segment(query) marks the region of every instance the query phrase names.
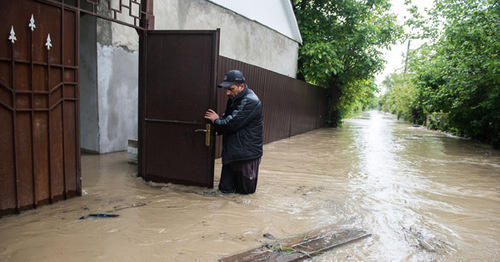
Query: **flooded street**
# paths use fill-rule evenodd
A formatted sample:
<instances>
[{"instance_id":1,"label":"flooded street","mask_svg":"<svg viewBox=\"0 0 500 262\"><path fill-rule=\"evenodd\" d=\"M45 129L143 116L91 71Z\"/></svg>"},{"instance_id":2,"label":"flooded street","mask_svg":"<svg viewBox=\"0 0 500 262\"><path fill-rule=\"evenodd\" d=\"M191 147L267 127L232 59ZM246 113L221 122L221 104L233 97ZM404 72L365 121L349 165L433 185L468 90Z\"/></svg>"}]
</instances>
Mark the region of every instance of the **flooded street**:
<instances>
[{"instance_id":1,"label":"flooded street","mask_svg":"<svg viewBox=\"0 0 500 262\"><path fill-rule=\"evenodd\" d=\"M337 225L339 229L363 229L373 236L345 245L310 260L315 261L497 261L500 254L500 152L486 145L411 126L408 122L399 121L392 115L372 111L355 118L346 120L343 129L322 129L265 145L256 195L224 195L214 189L146 183L135 176L137 166L128 164L126 152L96 156L82 154L82 172L84 196L0 219L0 261L213 261L272 242L262 235L268 233L279 239L297 235L326 225ZM119 214L116 218L79 218L92 213ZM219 158L216 162L215 188L218 184L221 162Z\"/></svg>"}]
</instances>

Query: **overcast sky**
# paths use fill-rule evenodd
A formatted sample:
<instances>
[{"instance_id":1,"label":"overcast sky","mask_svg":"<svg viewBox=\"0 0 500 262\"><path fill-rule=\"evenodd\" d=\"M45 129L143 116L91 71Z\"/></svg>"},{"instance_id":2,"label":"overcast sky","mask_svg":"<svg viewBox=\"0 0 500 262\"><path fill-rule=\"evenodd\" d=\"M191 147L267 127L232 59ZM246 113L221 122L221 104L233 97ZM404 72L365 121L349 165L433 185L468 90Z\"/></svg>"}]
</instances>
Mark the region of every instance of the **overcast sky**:
<instances>
[{"instance_id":1,"label":"overcast sky","mask_svg":"<svg viewBox=\"0 0 500 262\"><path fill-rule=\"evenodd\" d=\"M382 72L376 76L376 82L380 88L382 82L385 78L396 70L400 69L402 71L404 67L404 54L406 53L407 49L408 42L405 43L394 45L390 51L385 51L385 57L386 61L385 68ZM410 17L410 14L406 11L406 7L404 4L404 0L391 0L392 7L391 8L392 12L398 14L398 19L400 23L404 23L405 17ZM418 6L420 11L423 12L424 8L430 8L433 4L433 0L413 0L413 4ZM412 49L420 45L419 41L413 40L412 39L410 47Z\"/></svg>"}]
</instances>

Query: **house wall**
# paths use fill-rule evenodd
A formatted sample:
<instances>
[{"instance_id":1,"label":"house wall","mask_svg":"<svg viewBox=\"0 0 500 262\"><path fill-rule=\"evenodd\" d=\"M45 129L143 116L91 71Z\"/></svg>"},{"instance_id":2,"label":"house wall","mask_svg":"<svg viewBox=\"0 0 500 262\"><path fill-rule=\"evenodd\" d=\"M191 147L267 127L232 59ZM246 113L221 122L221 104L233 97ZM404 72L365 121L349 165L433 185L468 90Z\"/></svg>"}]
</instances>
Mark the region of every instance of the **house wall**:
<instances>
[{"instance_id":1,"label":"house wall","mask_svg":"<svg viewBox=\"0 0 500 262\"><path fill-rule=\"evenodd\" d=\"M294 40L297 42L302 43L302 39L300 33L297 21L293 10L292 1L276 0L250 0L252 1L244 0L207 0L209 1L234 11L239 14L246 17L251 20L254 20L269 27Z\"/></svg>"},{"instance_id":2,"label":"house wall","mask_svg":"<svg viewBox=\"0 0 500 262\"><path fill-rule=\"evenodd\" d=\"M81 16L80 45L80 144L83 151L95 153L106 153L126 150L129 138L137 138L138 120L138 37L137 31L126 26L96 18L92 16Z\"/></svg>"},{"instance_id":3,"label":"house wall","mask_svg":"<svg viewBox=\"0 0 500 262\"><path fill-rule=\"evenodd\" d=\"M80 89L80 130L81 134L80 138L81 150L88 152L99 152L99 135L97 95L97 68L96 21L97 19L93 16L82 16L80 22Z\"/></svg>"},{"instance_id":4,"label":"house wall","mask_svg":"<svg viewBox=\"0 0 500 262\"><path fill-rule=\"evenodd\" d=\"M298 49L298 43L295 41L257 22L248 19L229 10L205 0L163 0L154 2L155 30L179 29L184 30L193 30L200 29L207 30L221 29L220 50L220 55L254 65L285 75L292 77L296 77Z\"/></svg>"},{"instance_id":5,"label":"house wall","mask_svg":"<svg viewBox=\"0 0 500 262\"><path fill-rule=\"evenodd\" d=\"M137 138L138 134L138 46L139 39L136 30L129 27L103 20L98 20L97 31L97 68L98 72L97 85L97 98L99 117L99 153L106 153L126 150L128 145L128 139Z\"/></svg>"}]
</instances>

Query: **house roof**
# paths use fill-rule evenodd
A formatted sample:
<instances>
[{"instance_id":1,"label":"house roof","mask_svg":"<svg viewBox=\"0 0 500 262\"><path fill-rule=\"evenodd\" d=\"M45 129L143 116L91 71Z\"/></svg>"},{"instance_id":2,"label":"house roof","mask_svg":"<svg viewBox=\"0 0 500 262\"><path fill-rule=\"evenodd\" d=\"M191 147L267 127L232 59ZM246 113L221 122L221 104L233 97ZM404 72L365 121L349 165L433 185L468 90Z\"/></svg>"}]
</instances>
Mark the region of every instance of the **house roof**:
<instances>
[{"instance_id":1,"label":"house roof","mask_svg":"<svg viewBox=\"0 0 500 262\"><path fill-rule=\"evenodd\" d=\"M250 0L252 1L244 0L207 0L235 12L251 20L254 20L294 40L299 43L302 43L302 40L298 25L293 10L290 0Z\"/></svg>"}]
</instances>

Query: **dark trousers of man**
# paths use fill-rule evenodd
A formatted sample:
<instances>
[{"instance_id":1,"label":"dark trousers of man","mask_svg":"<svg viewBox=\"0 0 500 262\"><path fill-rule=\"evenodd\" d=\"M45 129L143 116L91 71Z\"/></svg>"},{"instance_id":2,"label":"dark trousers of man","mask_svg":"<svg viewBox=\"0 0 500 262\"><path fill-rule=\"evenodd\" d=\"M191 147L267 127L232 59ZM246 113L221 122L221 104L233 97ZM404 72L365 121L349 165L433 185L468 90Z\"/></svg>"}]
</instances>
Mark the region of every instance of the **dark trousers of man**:
<instances>
[{"instance_id":1,"label":"dark trousers of man","mask_svg":"<svg viewBox=\"0 0 500 262\"><path fill-rule=\"evenodd\" d=\"M223 164L219 186L219 190L224 193L230 193L251 194L255 192L257 184L258 176L258 171L261 160L261 158L251 160L239 161L232 162L224 165Z\"/></svg>"}]
</instances>

